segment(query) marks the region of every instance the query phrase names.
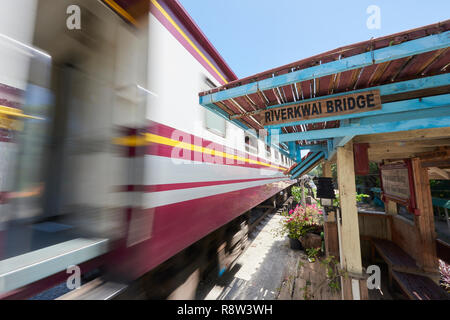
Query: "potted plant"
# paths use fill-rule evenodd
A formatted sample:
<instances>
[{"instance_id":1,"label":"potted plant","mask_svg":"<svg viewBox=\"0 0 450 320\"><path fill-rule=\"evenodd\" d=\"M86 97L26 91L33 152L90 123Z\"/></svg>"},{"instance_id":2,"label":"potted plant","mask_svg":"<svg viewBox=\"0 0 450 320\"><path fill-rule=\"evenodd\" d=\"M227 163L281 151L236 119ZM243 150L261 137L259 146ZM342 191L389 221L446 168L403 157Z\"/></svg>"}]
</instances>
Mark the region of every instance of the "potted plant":
<instances>
[{"instance_id":1,"label":"potted plant","mask_svg":"<svg viewBox=\"0 0 450 320\"><path fill-rule=\"evenodd\" d=\"M299 210L301 214L302 218L302 231L299 237L300 242L305 249L314 249L322 247L322 238L321 234L323 231L323 211L315 204L310 205L306 205L305 209Z\"/></svg>"},{"instance_id":2,"label":"potted plant","mask_svg":"<svg viewBox=\"0 0 450 320\"><path fill-rule=\"evenodd\" d=\"M297 205L294 209L284 213L285 218L282 222L283 226L283 232L287 234L289 238L291 248L293 249L312 248L321 247L322 238L320 235L323 230L323 219L322 210L318 208L315 204L311 205L307 205L304 209L301 205Z\"/></svg>"},{"instance_id":3,"label":"potted plant","mask_svg":"<svg viewBox=\"0 0 450 320\"><path fill-rule=\"evenodd\" d=\"M301 211L302 208L298 205L293 209L288 212L284 212L283 214L285 217L282 222L282 233L287 234L290 242L290 247L293 249L298 250L302 249L301 242L300 244L299 238L303 231L303 226L304 224L302 220Z\"/></svg>"}]
</instances>

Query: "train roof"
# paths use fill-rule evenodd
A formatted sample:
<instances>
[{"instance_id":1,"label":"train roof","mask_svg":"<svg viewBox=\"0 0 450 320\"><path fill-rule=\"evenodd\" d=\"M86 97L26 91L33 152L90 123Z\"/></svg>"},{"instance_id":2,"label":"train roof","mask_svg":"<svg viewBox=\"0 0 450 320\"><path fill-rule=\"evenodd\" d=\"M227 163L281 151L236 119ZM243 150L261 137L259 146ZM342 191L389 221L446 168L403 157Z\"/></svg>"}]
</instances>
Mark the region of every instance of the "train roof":
<instances>
[{"instance_id":1,"label":"train roof","mask_svg":"<svg viewBox=\"0 0 450 320\"><path fill-rule=\"evenodd\" d=\"M178 0L103 0L101 1L128 23L135 26L139 26L139 19L146 16L149 11L157 17L169 30L172 24L175 28L173 32L185 34L191 46L199 47L199 49L204 55L204 59L212 60L214 67L221 71L219 81L222 83L227 83L238 79L228 64L209 40Z\"/></svg>"}]
</instances>

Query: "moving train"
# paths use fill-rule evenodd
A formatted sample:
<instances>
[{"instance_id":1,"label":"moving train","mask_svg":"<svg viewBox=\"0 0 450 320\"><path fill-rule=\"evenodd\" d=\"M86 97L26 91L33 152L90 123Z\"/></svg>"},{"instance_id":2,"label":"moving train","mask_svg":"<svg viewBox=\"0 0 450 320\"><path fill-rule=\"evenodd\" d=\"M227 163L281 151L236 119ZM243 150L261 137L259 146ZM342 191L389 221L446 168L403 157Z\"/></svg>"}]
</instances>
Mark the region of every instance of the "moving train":
<instances>
[{"instance_id":1,"label":"moving train","mask_svg":"<svg viewBox=\"0 0 450 320\"><path fill-rule=\"evenodd\" d=\"M102 283L119 284L106 286L102 298L125 292L136 279L143 279L149 289L143 294L147 298L179 297L173 291L177 284L167 285L181 269L188 278L207 260L217 259L219 272L224 272L220 258L225 237L231 237L225 245L229 249L237 231L243 231L248 210L286 190L295 182L285 173L294 163L282 145L266 145L263 134L245 129L220 117L199 105L199 93L237 79L231 69L177 0L18 0L0 2L0 204L0 299L30 298L67 281L69 267L78 266L85 281L92 274L103 277ZM191 270L187 263L200 260Z\"/></svg>"}]
</instances>

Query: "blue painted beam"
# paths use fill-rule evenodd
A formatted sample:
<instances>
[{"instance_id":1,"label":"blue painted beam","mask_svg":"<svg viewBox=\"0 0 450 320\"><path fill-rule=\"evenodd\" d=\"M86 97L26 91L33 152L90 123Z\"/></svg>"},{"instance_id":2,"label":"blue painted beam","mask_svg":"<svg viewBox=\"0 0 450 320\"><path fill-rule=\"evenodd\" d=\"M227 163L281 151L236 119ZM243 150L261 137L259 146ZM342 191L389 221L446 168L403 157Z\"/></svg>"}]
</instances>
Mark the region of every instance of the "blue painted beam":
<instances>
[{"instance_id":1,"label":"blue painted beam","mask_svg":"<svg viewBox=\"0 0 450 320\"><path fill-rule=\"evenodd\" d=\"M294 141L290 141L288 144L289 148L289 152L291 155L292 156L296 154L296 145Z\"/></svg>"},{"instance_id":2,"label":"blue painted beam","mask_svg":"<svg viewBox=\"0 0 450 320\"><path fill-rule=\"evenodd\" d=\"M292 170L291 174L294 174L302 168L310 164L311 161L316 157L322 154L323 156L323 153L321 152L317 152L315 153L314 153L302 161L297 167Z\"/></svg>"},{"instance_id":3,"label":"blue painted beam","mask_svg":"<svg viewBox=\"0 0 450 320\"><path fill-rule=\"evenodd\" d=\"M324 154L321 152L312 157L311 158L309 162L303 166L302 167L302 168L292 175L292 178L296 178L307 170L319 160L320 160L320 158L324 157Z\"/></svg>"},{"instance_id":4,"label":"blue painted beam","mask_svg":"<svg viewBox=\"0 0 450 320\"><path fill-rule=\"evenodd\" d=\"M354 135L349 135L351 136L346 136L342 137L334 138L334 148L345 146L349 141L353 139Z\"/></svg>"},{"instance_id":5,"label":"blue painted beam","mask_svg":"<svg viewBox=\"0 0 450 320\"><path fill-rule=\"evenodd\" d=\"M304 166L308 164L308 163L311 159L313 157L319 153L314 153L308 157L307 158L297 162L298 163L297 167L294 168L291 173L292 174L299 170L300 169Z\"/></svg>"},{"instance_id":6,"label":"blue painted beam","mask_svg":"<svg viewBox=\"0 0 450 320\"><path fill-rule=\"evenodd\" d=\"M292 170L290 174L293 175L297 173L299 171L306 165L310 162L310 160L316 156L317 154L317 153L311 156L306 159L305 159L301 162Z\"/></svg>"},{"instance_id":7,"label":"blue painted beam","mask_svg":"<svg viewBox=\"0 0 450 320\"><path fill-rule=\"evenodd\" d=\"M333 74L394 60L410 56L445 48L450 46L450 30L442 33L428 36L399 44L379 49L323 64L262 80L200 97L200 104L204 105L266 90L299 82L313 79Z\"/></svg>"},{"instance_id":8,"label":"blue painted beam","mask_svg":"<svg viewBox=\"0 0 450 320\"><path fill-rule=\"evenodd\" d=\"M445 127L450 126L450 123L442 123L441 117L447 117L450 111L450 94L436 96L395 102L383 104L383 109L388 108L397 108L397 110L409 110L406 112L400 112L356 119L351 119L350 126L332 129L314 130L306 132L291 133L280 135L280 141L283 142L301 140L315 140L332 139L337 137L341 137L375 133L422 129L437 127ZM399 123L403 123L409 129L402 129ZM430 123L436 119L436 124Z\"/></svg>"},{"instance_id":9,"label":"blue painted beam","mask_svg":"<svg viewBox=\"0 0 450 320\"><path fill-rule=\"evenodd\" d=\"M342 137L352 135L361 135L383 133L424 129L450 127L450 116L437 117L424 119L407 120L395 122L374 124L375 125L357 126L352 126L345 128L340 128L321 130L317 130L304 133L302 136L297 136L290 134L286 134L281 137L281 140L285 141L304 140L313 140L328 139L336 137Z\"/></svg>"},{"instance_id":10,"label":"blue painted beam","mask_svg":"<svg viewBox=\"0 0 450 320\"><path fill-rule=\"evenodd\" d=\"M354 135L350 135L350 136L339 137L332 139L327 140L332 142L330 147L329 147L327 156L326 157L327 160L331 159L335 154L337 152L337 148L343 146L353 139Z\"/></svg>"},{"instance_id":11,"label":"blue painted beam","mask_svg":"<svg viewBox=\"0 0 450 320\"><path fill-rule=\"evenodd\" d=\"M303 175L303 173L307 171L311 166L307 166L309 167L306 167L302 169L298 172L297 173L295 176L294 178L293 176L294 179L298 177L299 176ZM318 160L321 158L319 157L317 160ZM315 163L313 162L311 165L312 165Z\"/></svg>"},{"instance_id":12,"label":"blue painted beam","mask_svg":"<svg viewBox=\"0 0 450 320\"><path fill-rule=\"evenodd\" d=\"M297 162L297 149L298 145L293 141L292 141L288 143L289 149L289 158Z\"/></svg>"},{"instance_id":13,"label":"blue painted beam","mask_svg":"<svg viewBox=\"0 0 450 320\"><path fill-rule=\"evenodd\" d=\"M331 159L336 151L336 149L334 145L334 139L328 139L327 142L327 151L328 151L326 155L326 159L329 160Z\"/></svg>"},{"instance_id":14,"label":"blue painted beam","mask_svg":"<svg viewBox=\"0 0 450 320\"><path fill-rule=\"evenodd\" d=\"M292 103L268 107L268 109L291 105L324 99L371 90L380 90L380 94L381 96L408 92L425 89L443 86L450 85L450 73L441 75L395 83L376 87L373 87L361 90L350 91L343 93L337 94L299 101ZM273 125L264 126L267 129L280 128L305 124L318 123L328 121L342 120L346 119L359 118L362 116L367 116L391 113L407 110L407 106L404 107L396 105L392 105L386 109L370 111L363 113L358 113L311 119Z\"/></svg>"},{"instance_id":15,"label":"blue painted beam","mask_svg":"<svg viewBox=\"0 0 450 320\"><path fill-rule=\"evenodd\" d=\"M325 151L326 149L326 147L322 145L302 145L297 147L301 150L310 150L311 152L318 151Z\"/></svg>"},{"instance_id":16,"label":"blue painted beam","mask_svg":"<svg viewBox=\"0 0 450 320\"><path fill-rule=\"evenodd\" d=\"M445 104L443 100L443 106L432 107L432 104L428 105L427 108L419 109L415 109L408 112L404 112L382 115L361 118L359 119L351 119L351 125L357 124L361 126L382 123L386 123L404 120L424 119L439 116L445 116L450 115L450 102L446 103ZM421 105L421 102L417 100L417 105ZM448 97L450 100L450 93Z\"/></svg>"}]
</instances>

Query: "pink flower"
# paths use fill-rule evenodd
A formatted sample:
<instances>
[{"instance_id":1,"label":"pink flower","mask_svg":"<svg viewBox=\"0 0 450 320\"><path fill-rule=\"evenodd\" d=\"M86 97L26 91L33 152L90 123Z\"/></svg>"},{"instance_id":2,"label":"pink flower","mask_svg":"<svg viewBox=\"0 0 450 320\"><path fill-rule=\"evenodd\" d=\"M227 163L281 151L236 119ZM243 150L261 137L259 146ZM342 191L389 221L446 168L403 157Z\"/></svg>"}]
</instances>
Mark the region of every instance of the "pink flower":
<instances>
[{"instance_id":1,"label":"pink flower","mask_svg":"<svg viewBox=\"0 0 450 320\"><path fill-rule=\"evenodd\" d=\"M294 211L294 210L291 209L289 212L290 215L292 215Z\"/></svg>"},{"instance_id":2,"label":"pink flower","mask_svg":"<svg viewBox=\"0 0 450 320\"><path fill-rule=\"evenodd\" d=\"M309 220L308 217L305 217L305 221L308 221Z\"/></svg>"}]
</instances>

